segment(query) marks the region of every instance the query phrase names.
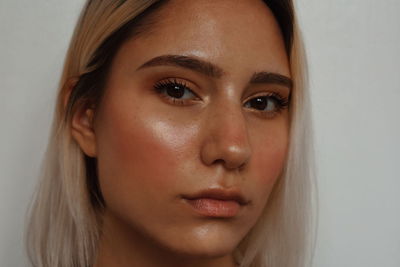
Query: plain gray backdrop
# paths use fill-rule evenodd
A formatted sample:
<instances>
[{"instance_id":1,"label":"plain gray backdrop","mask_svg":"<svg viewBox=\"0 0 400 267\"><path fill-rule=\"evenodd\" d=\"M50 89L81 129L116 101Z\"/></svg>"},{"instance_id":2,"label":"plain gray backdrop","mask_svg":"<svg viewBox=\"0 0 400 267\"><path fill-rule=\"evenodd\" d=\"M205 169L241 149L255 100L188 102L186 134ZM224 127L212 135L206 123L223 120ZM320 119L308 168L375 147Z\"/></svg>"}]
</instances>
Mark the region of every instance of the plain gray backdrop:
<instances>
[{"instance_id":1,"label":"plain gray backdrop","mask_svg":"<svg viewBox=\"0 0 400 267\"><path fill-rule=\"evenodd\" d=\"M400 261L400 51L400 0L375 1L371 0L298 0L297 5L308 54L311 80L320 205L319 228L314 267L400 267ZM0 267L28 266L23 244L23 228L26 210L36 183L41 160L46 147L55 100L56 91L66 50L79 13L84 0L18 0L0 0L0 216Z\"/></svg>"}]
</instances>

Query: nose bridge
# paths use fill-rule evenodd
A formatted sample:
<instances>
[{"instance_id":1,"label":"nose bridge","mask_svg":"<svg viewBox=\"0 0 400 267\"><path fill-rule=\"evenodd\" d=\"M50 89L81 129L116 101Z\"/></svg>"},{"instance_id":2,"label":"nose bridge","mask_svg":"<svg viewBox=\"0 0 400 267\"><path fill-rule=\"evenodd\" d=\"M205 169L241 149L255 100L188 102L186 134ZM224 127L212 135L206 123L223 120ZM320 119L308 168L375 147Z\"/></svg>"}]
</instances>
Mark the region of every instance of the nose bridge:
<instances>
[{"instance_id":1,"label":"nose bridge","mask_svg":"<svg viewBox=\"0 0 400 267\"><path fill-rule=\"evenodd\" d=\"M208 165L214 164L220 162L228 169L234 169L243 167L248 161L251 155L251 150L249 137L247 123L243 114L240 101L235 101L227 97L223 97L211 106L207 115L206 124L206 137L202 149L202 157L204 162Z\"/></svg>"}]
</instances>

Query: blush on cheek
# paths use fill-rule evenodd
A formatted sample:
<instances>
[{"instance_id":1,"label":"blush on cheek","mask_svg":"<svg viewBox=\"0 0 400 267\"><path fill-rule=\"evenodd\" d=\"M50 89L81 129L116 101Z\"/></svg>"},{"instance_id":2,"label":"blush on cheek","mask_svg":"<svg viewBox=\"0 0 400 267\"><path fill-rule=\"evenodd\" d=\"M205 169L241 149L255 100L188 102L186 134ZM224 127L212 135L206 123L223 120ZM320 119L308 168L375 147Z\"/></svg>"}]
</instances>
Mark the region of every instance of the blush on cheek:
<instances>
[{"instance_id":1,"label":"blush on cheek","mask_svg":"<svg viewBox=\"0 0 400 267\"><path fill-rule=\"evenodd\" d=\"M126 172L122 176L134 178L140 177L141 183L146 184L154 191L164 190L171 187L171 182L173 185L179 176L179 172L183 162L193 150L194 143L193 139L196 132L194 127L190 127L176 124L169 120L160 118L160 116L152 116L150 114L123 120L117 120L113 122L113 134L108 138L110 155L114 158L114 166L119 173ZM146 118L145 120L140 118Z\"/></svg>"},{"instance_id":2,"label":"blush on cheek","mask_svg":"<svg viewBox=\"0 0 400 267\"><path fill-rule=\"evenodd\" d=\"M257 154L254 158L255 169L258 174L260 184L264 185L268 184L272 186L280 175L284 167L287 151L287 145L285 140L281 140L277 139L275 143L270 143L270 145L265 145L266 149L260 149Z\"/></svg>"}]
</instances>

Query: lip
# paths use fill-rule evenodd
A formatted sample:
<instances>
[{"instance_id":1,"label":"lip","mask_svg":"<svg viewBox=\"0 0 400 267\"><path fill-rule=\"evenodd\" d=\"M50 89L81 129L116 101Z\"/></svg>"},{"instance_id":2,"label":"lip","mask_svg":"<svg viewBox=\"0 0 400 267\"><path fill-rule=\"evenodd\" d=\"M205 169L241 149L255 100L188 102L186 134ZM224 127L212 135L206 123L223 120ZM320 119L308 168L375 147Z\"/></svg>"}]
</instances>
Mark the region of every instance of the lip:
<instances>
[{"instance_id":1,"label":"lip","mask_svg":"<svg viewBox=\"0 0 400 267\"><path fill-rule=\"evenodd\" d=\"M228 218L235 217L240 211L243 207L249 204L249 201L243 196L239 190L227 190L219 188L210 188L191 195L183 195L182 197L188 205L189 204L193 209L196 213L207 217Z\"/></svg>"}]
</instances>

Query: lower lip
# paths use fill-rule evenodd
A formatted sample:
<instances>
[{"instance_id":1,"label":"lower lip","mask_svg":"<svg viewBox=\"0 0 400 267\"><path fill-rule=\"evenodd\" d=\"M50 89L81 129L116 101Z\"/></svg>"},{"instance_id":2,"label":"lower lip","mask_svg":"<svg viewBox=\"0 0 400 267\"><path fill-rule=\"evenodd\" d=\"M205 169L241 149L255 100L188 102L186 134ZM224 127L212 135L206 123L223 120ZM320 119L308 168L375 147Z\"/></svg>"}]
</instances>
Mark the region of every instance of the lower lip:
<instances>
[{"instance_id":1,"label":"lower lip","mask_svg":"<svg viewBox=\"0 0 400 267\"><path fill-rule=\"evenodd\" d=\"M222 200L207 198L200 198L191 200L187 199L187 202L193 207L195 211L201 215L209 217L217 217L226 218L233 217L237 215L240 209L240 205L237 201L229 200Z\"/></svg>"}]
</instances>

